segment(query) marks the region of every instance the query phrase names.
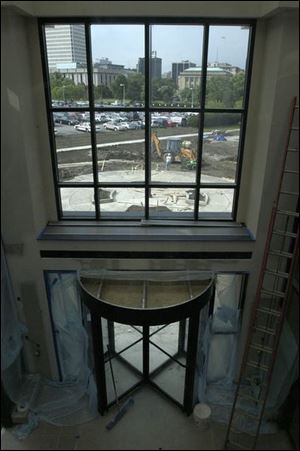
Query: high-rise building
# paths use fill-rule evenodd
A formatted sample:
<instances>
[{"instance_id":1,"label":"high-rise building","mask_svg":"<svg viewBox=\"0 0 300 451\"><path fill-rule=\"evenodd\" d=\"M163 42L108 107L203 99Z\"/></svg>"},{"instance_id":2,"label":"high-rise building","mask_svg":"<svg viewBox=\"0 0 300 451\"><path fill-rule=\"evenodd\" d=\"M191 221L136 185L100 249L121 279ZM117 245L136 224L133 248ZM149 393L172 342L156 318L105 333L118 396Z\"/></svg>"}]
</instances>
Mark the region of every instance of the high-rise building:
<instances>
[{"instance_id":1,"label":"high-rise building","mask_svg":"<svg viewBox=\"0 0 300 451\"><path fill-rule=\"evenodd\" d=\"M176 85L178 84L178 77L180 73L187 69L191 67L196 67L196 64L189 61L190 60L186 60L179 63L172 63L172 78Z\"/></svg>"},{"instance_id":2,"label":"high-rise building","mask_svg":"<svg viewBox=\"0 0 300 451\"><path fill-rule=\"evenodd\" d=\"M157 53L156 52L152 52L152 56L150 61L151 79L160 79L162 76L162 59L157 57ZM137 66L137 72L142 74L145 75L145 58L139 58Z\"/></svg>"},{"instance_id":3,"label":"high-rise building","mask_svg":"<svg viewBox=\"0 0 300 451\"><path fill-rule=\"evenodd\" d=\"M78 24L65 24L63 25L48 25L45 29L46 35L47 49L48 63L50 71L58 69L82 67L86 66L85 30L84 25Z\"/></svg>"}]
</instances>

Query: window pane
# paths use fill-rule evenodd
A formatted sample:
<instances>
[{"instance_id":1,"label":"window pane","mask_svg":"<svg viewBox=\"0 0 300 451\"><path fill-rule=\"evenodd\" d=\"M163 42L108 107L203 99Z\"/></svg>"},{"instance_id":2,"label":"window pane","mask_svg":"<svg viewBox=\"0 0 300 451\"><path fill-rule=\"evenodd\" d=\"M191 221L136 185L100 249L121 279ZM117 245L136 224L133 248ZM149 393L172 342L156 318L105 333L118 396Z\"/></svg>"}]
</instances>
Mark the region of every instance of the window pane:
<instances>
[{"instance_id":1,"label":"window pane","mask_svg":"<svg viewBox=\"0 0 300 451\"><path fill-rule=\"evenodd\" d=\"M145 163L145 135L143 117L140 113L135 113L131 112L127 113L103 113L95 116L98 122L100 122L101 132L97 136L99 182L137 182L144 181L145 177L144 169Z\"/></svg>"},{"instance_id":2,"label":"window pane","mask_svg":"<svg viewBox=\"0 0 300 451\"><path fill-rule=\"evenodd\" d=\"M150 62L151 102L153 106L176 106L199 107L202 54L203 26L183 25L153 25L151 28L151 55Z\"/></svg>"},{"instance_id":3,"label":"window pane","mask_svg":"<svg viewBox=\"0 0 300 451\"><path fill-rule=\"evenodd\" d=\"M207 70L206 103L206 108L243 108L245 74L247 55L248 51L249 27L241 26L209 26L209 33L208 65Z\"/></svg>"},{"instance_id":4,"label":"window pane","mask_svg":"<svg viewBox=\"0 0 300 451\"><path fill-rule=\"evenodd\" d=\"M151 114L151 180L167 183L195 183L196 166L198 142L199 114L177 113L169 113L159 112Z\"/></svg>"},{"instance_id":5,"label":"window pane","mask_svg":"<svg viewBox=\"0 0 300 451\"><path fill-rule=\"evenodd\" d=\"M86 57L85 28L83 24L66 24L60 25L52 24L45 26L46 46L50 79L51 89L52 106L66 107L71 106L86 106L88 99L88 83Z\"/></svg>"},{"instance_id":6,"label":"window pane","mask_svg":"<svg viewBox=\"0 0 300 451\"><path fill-rule=\"evenodd\" d=\"M67 217L67 216L90 217L90 216L95 217L94 188L71 187L73 188L60 188L61 201L62 205L63 215Z\"/></svg>"},{"instance_id":7,"label":"window pane","mask_svg":"<svg viewBox=\"0 0 300 451\"><path fill-rule=\"evenodd\" d=\"M90 130L89 113L54 112L53 116L55 139L58 165L59 181L68 181L93 182L93 177L91 143Z\"/></svg>"},{"instance_id":8,"label":"window pane","mask_svg":"<svg viewBox=\"0 0 300 451\"><path fill-rule=\"evenodd\" d=\"M173 398L180 403L183 404L184 398L185 379L186 373L186 369L174 361L170 359L158 349L151 344L150 345L150 355L151 369L161 362L166 364L152 374L150 374L150 379L159 386L162 390ZM182 356L177 359L183 364L185 364L185 360Z\"/></svg>"},{"instance_id":9,"label":"window pane","mask_svg":"<svg viewBox=\"0 0 300 451\"><path fill-rule=\"evenodd\" d=\"M225 189L221 188L217 189L213 188L204 188L200 188L199 214L199 219L206 216L210 217L214 216L218 216L231 219L231 216L233 204L234 189Z\"/></svg>"},{"instance_id":10,"label":"window pane","mask_svg":"<svg viewBox=\"0 0 300 451\"><path fill-rule=\"evenodd\" d=\"M118 187L114 188L103 188L99 189L100 209L100 213L102 217L120 217L139 218L144 217L145 193L144 188L121 188Z\"/></svg>"},{"instance_id":11,"label":"window pane","mask_svg":"<svg viewBox=\"0 0 300 451\"><path fill-rule=\"evenodd\" d=\"M194 210L195 189L186 188L171 188L151 188L151 193L149 202L150 208L149 216L152 218L165 218L192 219Z\"/></svg>"},{"instance_id":12,"label":"window pane","mask_svg":"<svg viewBox=\"0 0 300 451\"><path fill-rule=\"evenodd\" d=\"M144 71L139 61L144 59L144 25L92 25L91 29L94 93L96 106L108 105L115 106L142 106L144 103Z\"/></svg>"},{"instance_id":13,"label":"window pane","mask_svg":"<svg viewBox=\"0 0 300 451\"><path fill-rule=\"evenodd\" d=\"M241 119L241 115L237 113L206 113L204 121L204 135L202 157L202 164L201 183L234 183L236 179L237 164L237 160L240 136Z\"/></svg>"}]
</instances>

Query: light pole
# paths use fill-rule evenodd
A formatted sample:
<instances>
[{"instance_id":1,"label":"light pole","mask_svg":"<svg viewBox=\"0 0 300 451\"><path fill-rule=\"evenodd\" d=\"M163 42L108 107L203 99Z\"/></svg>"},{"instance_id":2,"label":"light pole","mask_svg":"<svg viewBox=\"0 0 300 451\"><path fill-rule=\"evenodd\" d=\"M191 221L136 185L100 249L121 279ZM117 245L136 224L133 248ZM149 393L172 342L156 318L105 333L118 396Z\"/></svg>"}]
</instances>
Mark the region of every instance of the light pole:
<instances>
[{"instance_id":1,"label":"light pole","mask_svg":"<svg viewBox=\"0 0 300 451\"><path fill-rule=\"evenodd\" d=\"M63 100L65 104L65 85L62 86L63 90Z\"/></svg>"},{"instance_id":2,"label":"light pole","mask_svg":"<svg viewBox=\"0 0 300 451\"><path fill-rule=\"evenodd\" d=\"M123 99L122 103L124 107L125 105L125 84L121 83L123 84L119 84L121 85L119 86L123 88Z\"/></svg>"},{"instance_id":3,"label":"light pole","mask_svg":"<svg viewBox=\"0 0 300 451\"><path fill-rule=\"evenodd\" d=\"M189 88L191 89L191 108L195 107L194 106L194 93L193 88Z\"/></svg>"}]
</instances>

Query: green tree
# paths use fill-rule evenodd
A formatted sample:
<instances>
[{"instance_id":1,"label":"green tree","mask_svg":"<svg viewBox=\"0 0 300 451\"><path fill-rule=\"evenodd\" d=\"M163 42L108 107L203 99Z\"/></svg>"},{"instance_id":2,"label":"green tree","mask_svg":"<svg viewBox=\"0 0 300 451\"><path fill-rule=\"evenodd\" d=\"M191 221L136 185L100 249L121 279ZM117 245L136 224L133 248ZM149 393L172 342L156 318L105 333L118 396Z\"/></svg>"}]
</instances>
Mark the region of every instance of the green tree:
<instances>
[{"instance_id":1,"label":"green tree","mask_svg":"<svg viewBox=\"0 0 300 451\"><path fill-rule=\"evenodd\" d=\"M111 90L108 86L104 85L98 85L100 86L96 86L94 89L95 98L99 100L103 99L112 98L113 96L113 94Z\"/></svg>"},{"instance_id":2,"label":"green tree","mask_svg":"<svg viewBox=\"0 0 300 451\"><path fill-rule=\"evenodd\" d=\"M122 99L123 95L123 89L124 89L121 85L123 84L125 87L125 91L127 92L127 87L128 83L127 78L123 75L118 75L111 85L111 89L115 99Z\"/></svg>"},{"instance_id":3,"label":"green tree","mask_svg":"<svg viewBox=\"0 0 300 451\"><path fill-rule=\"evenodd\" d=\"M144 99L144 76L141 74L135 74L129 76L127 82L127 97L132 101L140 101Z\"/></svg>"},{"instance_id":4,"label":"green tree","mask_svg":"<svg viewBox=\"0 0 300 451\"><path fill-rule=\"evenodd\" d=\"M241 106L243 97L245 80L245 72L239 72L238 74L224 77L219 76L215 76L208 78L207 83L206 90L207 102L207 106L211 107L220 108L237 108Z\"/></svg>"},{"instance_id":5,"label":"green tree","mask_svg":"<svg viewBox=\"0 0 300 451\"><path fill-rule=\"evenodd\" d=\"M74 81L63 76L62 74L55 72L50 75L50 84L51 88L52 98L56 100L84 100L88 98L87 91L87 86L81 84L75 85Z\"/></svg>"},{"instance_id":6,"label":"green tree","mask_svg":"<svg viewBox=\"0 0 300 451\"><path fill-rule=\"evenodd\" d=\"M153 81L152 86L152 100L161 100L166 103L170 103L175 94L176 90L176 86L175 82L171 79L165 78L161 78L163 79L157 79Z\"/></svg>"},{"instance_id":7,"label":"green tree","mask_svg":"<svg viewBox=\"0 0 300 451\"><path fill-rule=\"evenodd\" d=\"M245 83L245 73L243 72L239 72L239 73L234 76L233 75L232 82L233 100L235 104L233 105L237 108L239 107L236 105L241 105L242 103L244 93Z\"/></svg>"},{"instance_id":8,"label":"green tree","mask_svg":"<svg viewBox=\"0 0 300 451\"><path fill-rule=\"evenodd\" d=\"M213 76L207 79L206 91L207 101L214 101L219 103L221 107L228 107L228 108L232 107L234 102L232 96L232 77L228 75L229 76Z\"/></svg>"}]
</instances>

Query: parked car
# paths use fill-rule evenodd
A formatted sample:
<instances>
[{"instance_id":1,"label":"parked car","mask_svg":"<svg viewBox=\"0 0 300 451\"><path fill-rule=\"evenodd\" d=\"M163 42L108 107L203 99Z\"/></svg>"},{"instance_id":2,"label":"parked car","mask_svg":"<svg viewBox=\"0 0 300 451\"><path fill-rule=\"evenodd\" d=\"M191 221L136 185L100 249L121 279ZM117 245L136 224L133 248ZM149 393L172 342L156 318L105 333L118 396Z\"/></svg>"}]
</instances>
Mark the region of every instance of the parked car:
<instances>
[{"instance_id":1,"label":"parked car","mask_svg":"<svg viewBox=\"0 0 300 451\"><path fill-rule=\"evenodd\" d=\"M168 119L164 117L153 117L151 121L151 127L160 128L167 127L168 125Z\"/></svg>"},{"instance_id":2,"label":"parked car","mask_svg":"<svg viewBox=\"0 0 300 451\"><path fill-rule=\"evenodd\" d=\"M128 127L128 129L133 129L133 130L142 128L138 121L132 121L127 123Z\"/></svg>"},{"instance_id":3,"label":"parked car","mask_svg":"<svg viewBox=\"0 0 300 451\"><path fill-rule=\"evenodd\" d=\"M177 116L173 116L168 119L168 123L171 123L173 127L174 126L180 126L185 127L187 124L187 119L185 117Z\"/></svg>"},{"instance_id":4,"label":"parked car","mask_svg":"<svg viewBox=\"0 0 300 451\"><path fill-rule=\"evenodd\" d=\"M70 125L75 125L79 123L79 122L75 117L71 116L67 113L58 113L54 112L53 114L54 122L56 123Z\"/></svg>"},{"instance_id":5,"label":"parked car","mask_svg":"<svg viewBox=\"0 0 300 451\"><path fill-rule=\"evenodd\" d=\"M128 124L123 122L115 122L111 121L104 124L102 125L108 130L118 131L127 130L128 128Z\"/></svg>"},{"instance_id":6,"label":"parked car","mask_svg":"<svg viewBox=\"0 0 300 451\"><path fill-rule=\"evenodd\" d=\"M89 122L83 122L74 126L75 130L79 131L90 132L91 132L91 127ZM96 125L96 132L98 132L102 129L100 127Z\"/></svg>"}]
</instances>

